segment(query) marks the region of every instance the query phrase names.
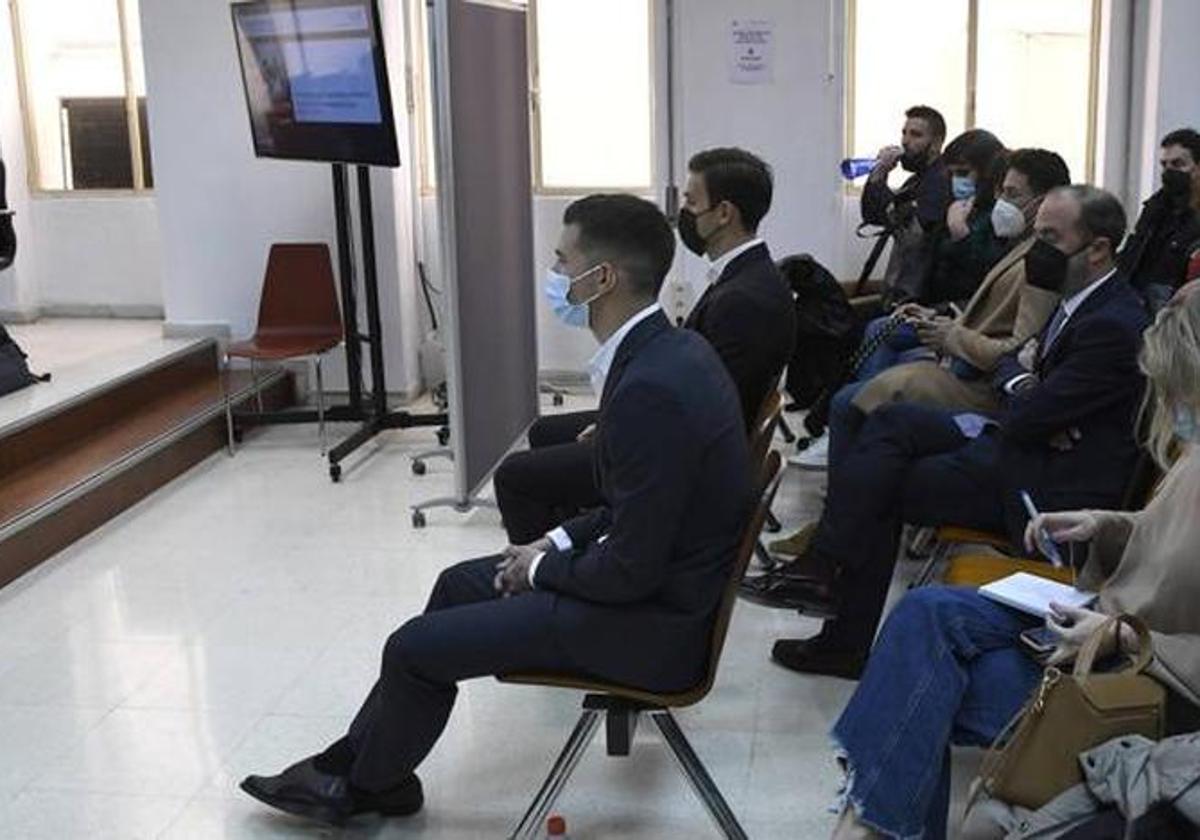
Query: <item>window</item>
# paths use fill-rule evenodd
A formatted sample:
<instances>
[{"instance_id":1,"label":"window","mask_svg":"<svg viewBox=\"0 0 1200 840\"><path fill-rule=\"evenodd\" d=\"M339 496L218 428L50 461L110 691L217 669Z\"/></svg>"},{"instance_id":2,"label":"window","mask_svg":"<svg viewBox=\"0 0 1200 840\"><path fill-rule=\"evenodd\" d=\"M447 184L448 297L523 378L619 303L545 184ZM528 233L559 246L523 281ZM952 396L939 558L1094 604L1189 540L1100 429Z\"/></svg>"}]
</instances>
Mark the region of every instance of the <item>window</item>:
<instances>
[{"instance_id":1,"label":"window","mask_svg":"<svg viewBox=\"0 0 1200 840\"><path fill-rule=\"evenodd\" d=\"M595 189L648 189L652 184L652 69L650 0L535 0L528 5L532 16L533 110L535 188L550 192L580 192ZM620 61L601 60L595 46L621 44Z\"/></svg>"},{"instance_id":2,"label":"window","mask_svg":"<svg viewBox=\"0 0 1200 840\"><path fill-rule=\"evenodd\" d=\"M429 26L428 9L425 0L409 0L409 96L408 107L415 129L419 163L420 191L424 194L430 194L437 189L433 108L432 72L430 65L431 58L428 38Z\"/></svg>"},{"instance_id":3,"label":"window","mask_svg":"<svg viewBox=\"0 0 1200 840\"><path fill-rule=\"evenodd\" d=\"M11 4L29 149L31 182L35 190L140 190L152 187L138 0L16 0Z\"/></svg>"},{"instance_id":4,"label":"window","mask_svg":"<svg viewBox=\"0 0 1200 840\"><path fill-rule=\"evenodd\" d=\"M890 0L847 0L850 79L847 88L847 153L854 157L872 157L881 146L897 143L904 112L910 105L925 104L938 108L947 120L948 140L966 128L981 127L992 131L1011 149L1034 145L1058 152L1067 161L1074 181L1091 181L1094 175L1095 125L1099 0L908 0L902 5Z\"/></svg>"},{"instance_id":5,"label":"window","mask_svg":"<svg viewBox=\"0 0 1200 840\"><path fill-rule=\"evenodd\" d=\"M652 103L651 0L529 0L530 58L533 67L531 96L535 189L543 192L580 193L600 189L648 190L652 185ZM411 0L409 19L411 65L410 74L410 103L419 150L421 190L427 194L436 188L436 144L428 35L428 12L425 0ZM624 51L619 63L597 61L595 52L582 47L600 43L622 43Z\"/></svg>"}]
</instances>

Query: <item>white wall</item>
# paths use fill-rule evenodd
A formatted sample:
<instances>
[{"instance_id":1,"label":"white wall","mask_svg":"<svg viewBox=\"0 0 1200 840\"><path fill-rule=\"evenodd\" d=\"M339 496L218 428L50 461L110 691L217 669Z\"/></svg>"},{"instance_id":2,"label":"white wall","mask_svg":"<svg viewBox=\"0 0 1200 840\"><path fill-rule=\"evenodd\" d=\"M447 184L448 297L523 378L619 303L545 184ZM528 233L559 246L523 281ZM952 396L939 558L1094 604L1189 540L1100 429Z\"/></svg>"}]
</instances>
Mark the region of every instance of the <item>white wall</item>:
<instances>
[{"instance_id":1,"label":"white wall","mask_svg":"<svg viewBox=\"0 0 1200 840\"><path fill-rule=\"evenodd\" d=\"M36 311L36 265L35 250L31 247L33 226L25 158L25 139L18 95L17 70L12 43L11 21L8 14L0 13L0 155L5 160L7 179L7 201L16 214L14 220L18 241L18 250L15 264L0 274L0 317L23 320L32 318Z\"/></svg>"},{"instance_id":2,"label":"white wall","mask_svg":"<svg viewBox=\"0 0 1200 840\"><path fill-rule=\"evenodd\" d=\"M1144 99L1146 106L1143 115L1143 152L1140 162L1141 199L1145 198L1159 186L1158 143L1165 134L1174 129L1189 126L1200 130L1200 100L1196 88L1200 73L1200 51L1197 47L1197 39L1200 35L1200 4L1194 0L1151 0L1148 11L1146 65L1143 87L1135 93Z\"/></svg>"},{"instance_id":3,"label":"white wall","mask_svg":"<svg viewBox=\"0 0 1200 840\"><path fill-rule=\"evenodd\" d=\"M43 314L132 317L160 317L162 313L161 267L162 259L156 201L153 196L84 197L72 196L35 196L31 204L35 230L34 247L37 253L37 306Z\"/></svg>"},{"instance_id":4,"label":"white wall","mask_svg":"<svg viewBox=\"0 0 1200 840\"><path fill-rule=\"evenodd\" d=\"M163 289L168 327L174 331L205 330L225 324L239 337L252 331L269 246L272 242L323 241L335 246L330 167L320 164L255 159L239 74L228 0L156 0L141 6L151 131L154 144L156 190L163 244ZM406 170L376 173L373 179L377 246L389 391L408 391L416 386L412 293L412 228ZM388 3L385 26L400 135L408 137L402 96L403 40L397 11ZM344 386L344 378L336 372L330 387ZM400 153L403 161L411 161L405 142ZM337 359L330 372L341 370Z\"/></svg>"},{"instance_id":5,"label":"white wall","mask_svg":"<svg viewBox=\"0 0 1200 840\"><path fill-rule=\"evenodd\" d=\"M748 0L733 5L725 0L676 0L676 178L682 190L690 154L717 145L738 145L759 154L775 168L775 199L761 230L776 257L807 250L839 274L854 274L866 252L851 233L858 220L856 201L846 197L836 167L842 156L842 2L838 0ZM767 85L747 86L730 83L726 59L732 19L765 19L774 22L774 81ZM543 370L582 370L596 345L587 331L562 327L542 301L539 305L539 364ZM672 317L684 317L703 287L706 263L679 246L675 268L662 300ZM535 199L535 245L539 274L549 265L567 198L542 196ZM661 167L652 199L661 199L665 175ZM665 74L661 45L658 58L660 76ZM836 37L830 44L831 13Z\"/></svg>"}]
</instances>

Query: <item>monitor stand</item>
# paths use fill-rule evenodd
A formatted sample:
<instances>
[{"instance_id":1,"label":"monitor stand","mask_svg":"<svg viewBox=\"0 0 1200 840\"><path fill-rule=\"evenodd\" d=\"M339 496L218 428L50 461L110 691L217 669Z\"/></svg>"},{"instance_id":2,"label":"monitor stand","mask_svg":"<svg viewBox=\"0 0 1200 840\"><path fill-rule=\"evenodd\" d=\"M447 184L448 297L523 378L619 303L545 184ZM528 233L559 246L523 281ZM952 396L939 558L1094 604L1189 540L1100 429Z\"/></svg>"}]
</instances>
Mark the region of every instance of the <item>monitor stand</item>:
<instances>
[{"instance_id":1,"label":"monitor stand","mask_svg":"<svg viewBox=\"0 0 1200 840\"><path fill-rule=\"evenodd\" d=\"M325 412L326 422L358 422L360 427L328 452L329 476L335 482L341 481L343 461L364 444L384 430L437 426L439 443L447 440L447 415L443 413L415 414L388 408L383 349L383 331L380 313L373 219L373 210L369 167L356 165L367 332L360 332L351 234L352 216L348 193L347 164L333 164L332 171L342 313L344 326L347 377L349 393L347 404L331 406ZM238 413L234 415L235 426L245 427L262 425L319 422L316 410L300 409L259 413ZM363 391L362 345L368 346L371 372L371 391Z\"/></svg>"}]
</instances>

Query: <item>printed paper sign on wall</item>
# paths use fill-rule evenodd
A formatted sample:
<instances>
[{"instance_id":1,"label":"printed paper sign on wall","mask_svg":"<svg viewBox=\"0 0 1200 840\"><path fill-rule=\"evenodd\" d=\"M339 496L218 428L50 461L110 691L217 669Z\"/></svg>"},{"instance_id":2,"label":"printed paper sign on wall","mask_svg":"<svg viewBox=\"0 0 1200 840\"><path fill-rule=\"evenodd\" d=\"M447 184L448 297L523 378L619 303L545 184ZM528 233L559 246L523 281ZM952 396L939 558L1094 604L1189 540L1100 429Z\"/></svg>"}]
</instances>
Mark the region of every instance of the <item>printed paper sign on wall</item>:
<instances>
[{"instance_id":1,"label":"printed paper sign on wall","mask_svg":"<svg viewBox=\"0 0 1200 840\"><path fill-rule=\"evenodd\" d=\"M729 48L729 62L730 82L737 84L768 84L773 82L772 52L773 44L773 22L758 20L733 20L731 24Z\"/></svg>"}]
</instances>

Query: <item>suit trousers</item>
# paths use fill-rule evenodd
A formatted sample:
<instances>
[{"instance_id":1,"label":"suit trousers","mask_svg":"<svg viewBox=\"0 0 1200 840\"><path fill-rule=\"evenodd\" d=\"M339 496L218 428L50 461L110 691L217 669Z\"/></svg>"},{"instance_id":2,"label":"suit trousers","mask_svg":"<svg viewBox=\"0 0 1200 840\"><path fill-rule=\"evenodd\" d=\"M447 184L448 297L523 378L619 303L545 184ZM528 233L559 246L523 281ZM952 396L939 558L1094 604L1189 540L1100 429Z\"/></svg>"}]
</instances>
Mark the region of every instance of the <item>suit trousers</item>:
<instances>
[{"instance_id":1,"label":"suit trousers","mask_svg":"<svg viewBox=\"0 0 1200 840\"><path fill-rule=\"evenodd\" d=\"M929 525L951 524L991 531L1005 531L1002 470L997 436L990 430L972 440L964 436L953 419L953 412L907 403L886 404L868 416L844 457L831 469L825 510L810 547L810 558L838 571L839 617L826 623L822 635L835 646L864 655L869 650L884 608L897 557L902 523Z\"/></svg>"},{"instance_id":2,"label":"suit trousers","mask_svg":"<svg viewBox=\"0 0 1200 840\"><path fill-rule=\"evenodd\" d=\"M591 441L576 441L579 433L596 421L596 411L547 416L534 423L529 432L530 450L511 453L499 466L493 480L498 504L509 540L513 545L524 545L541 538L550 530L583 510L601 505L602 499L595 478L593 461L594 447Z\"/></svg>"},{"instance_id":3,"label":"suit trousers","mask_svg":"<svg viewBox=\"0 0 1200 840\"><path fill-rule=\"evenodd\" d=\"M445 728L457 695L456 682L475 677L528 671L549 672L576 670L562 650L552 621L558 596L541 590L506 598L497 597L493 582L499 555L454 565L439 576L424 613L404 624L389 637L384 647L380 675L349 729L348 739L354 758L349 779L357 788L379 793L399 785L427 756Z\"/></svg>"}]
</instances>

